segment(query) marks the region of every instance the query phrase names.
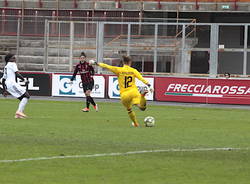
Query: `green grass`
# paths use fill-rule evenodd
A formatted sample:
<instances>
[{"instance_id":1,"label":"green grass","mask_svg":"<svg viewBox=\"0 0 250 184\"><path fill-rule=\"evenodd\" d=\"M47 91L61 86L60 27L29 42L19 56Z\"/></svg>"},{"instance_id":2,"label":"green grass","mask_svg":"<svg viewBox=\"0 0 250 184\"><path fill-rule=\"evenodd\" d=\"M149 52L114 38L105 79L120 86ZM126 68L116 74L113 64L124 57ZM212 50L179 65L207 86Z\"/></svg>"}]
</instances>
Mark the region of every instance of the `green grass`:
<instances>
[{"instance_id":1,"label":"green grass","mask_svg":"<svg viewBox=\"0 0 250 184\"><path fill-rule=\"evenodd\" d=\"M226 147L243 148L242 150L220 151L169 152L135 154L115 156L109 156L82 158L71 158L5 163L0 162L0 184L7 184L225 184L249 184L250 178L250 150L245 149L250 147L250 110L175 107L161 106L151 106L144 112L136 110L137 116L141 123L145 116L153 116L156 120L156 127L152 128L141 127L137 128L132 127L126 112L120 103L99 103L100 112L97 113L93 111L86 113L81 113L82 102L67 102L31 100L27 106L26 111L29 119L14 119L14 113L18 104L17 100L0 99L0 160L12 160L26 158L79 155L87 155L107 153L122 153L132 151L205 148L222 148Z\"/></svg>"}]
</instances>

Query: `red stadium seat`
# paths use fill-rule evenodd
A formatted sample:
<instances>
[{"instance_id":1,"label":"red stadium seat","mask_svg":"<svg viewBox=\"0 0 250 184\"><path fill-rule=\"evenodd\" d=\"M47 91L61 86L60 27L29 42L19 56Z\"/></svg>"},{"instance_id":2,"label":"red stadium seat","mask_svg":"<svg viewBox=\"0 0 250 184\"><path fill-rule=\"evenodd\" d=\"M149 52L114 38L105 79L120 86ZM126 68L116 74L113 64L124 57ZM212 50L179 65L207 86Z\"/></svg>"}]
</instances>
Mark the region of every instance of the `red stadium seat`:
<instances>
[{"instance_id":1,"label":"red stadium seat","mask_svg":"<svg viewBox=\"0 0 250 184\"><path fill-rule=\"evenodd\" d=\"M149 1L164 2L212 2L216 3L225 2L250 2L250 0L142 0L145 1ZM133 1L142 1L140 0L120 0L121 1L119 2L126 1L126 2ZM118 0L116 0L118 1L120 1Z\"/></svg>"}]
</instances>

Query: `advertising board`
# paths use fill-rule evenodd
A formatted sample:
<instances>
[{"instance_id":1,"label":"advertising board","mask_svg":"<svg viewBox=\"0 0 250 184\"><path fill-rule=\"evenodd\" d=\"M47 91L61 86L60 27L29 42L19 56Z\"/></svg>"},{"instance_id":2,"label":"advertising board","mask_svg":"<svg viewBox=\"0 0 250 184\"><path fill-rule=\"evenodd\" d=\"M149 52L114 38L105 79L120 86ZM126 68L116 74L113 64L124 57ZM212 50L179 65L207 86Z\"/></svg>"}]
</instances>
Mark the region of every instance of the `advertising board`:
<instances>
[{"instance_id":1,"label":"advertising board","mask_svg":"<svg viewBox=\"0 0 250 184\"><path fill-rule=\"evenodd\" d=\"M52 96L59 96L78 97L85 97L83 90L81 79L79 75L78 74L73 82L73 84L70 84L70 80L72 75L62 74L53 74L52 77ZM94 76L94 82L95 82L91 95L93 97L104 98L105 94L105 80L103 76Z\"/></svg>"},{"instance_id":2,"label":"advertising board","mask_svg":"<svg viewBox=\"0 0 250 184\"><path fill-rule=\"evenodd\" d=\"M250 104L250 80L231 79L227 79L189 78L165 77L155 77L155 97L157 101L165 101L188 102L211 103L236 104Z\"/></svg>"},{"instance_id":3,"label":"advertising board","mask_svg":"<svg viewBox=\"0 0 250 184\"><path fill-rule=\"evenodd\" d=\"M29 81L29 82L28 86L25 86L24 82L20 82L22 81L18 78L17 77L17 82L24 88L28 91L31 96L51 96L51 79L50 74L44 73L38 73L20 72L23 77ZM0 74L0 79L2 76L2 74ZM1 86L0 86L1 88L3 87Z\"/></svg>"},{"instance_id":4,"label":"advertising board","mask_svg":"<svg viewBox=\"0 0 250 184\"><path fill-rule=\"evenodd\" d=\"M116 76L109 76L108 94L109 98L120 98L120 94L119 89L118 80ZM141 88L145 88L147 86L144 83L139 80L136 79L136 86L137 86L139 90L139 92ZM154 95L153 93L149 93L145 96L147 100L153 100ZM146 77L145 78L153 87L154 85L154 78Z\"/></svg>"}]
</instances>

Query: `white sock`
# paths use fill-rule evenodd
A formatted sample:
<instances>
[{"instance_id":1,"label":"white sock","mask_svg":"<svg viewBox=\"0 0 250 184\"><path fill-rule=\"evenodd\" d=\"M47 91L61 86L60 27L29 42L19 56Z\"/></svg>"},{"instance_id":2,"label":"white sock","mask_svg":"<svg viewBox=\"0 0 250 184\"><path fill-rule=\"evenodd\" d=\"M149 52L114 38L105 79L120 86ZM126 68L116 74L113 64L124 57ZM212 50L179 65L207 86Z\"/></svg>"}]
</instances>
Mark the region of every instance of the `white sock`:
<instances>
[{"instance_id":1,"label":"white sock","mask_svg":"<svg viewBox=\"0 0 250 184\"><path fill-rule=\"evenodd\" d=\"M26 105L28 101L28 98L24 98L20 101L18 109L19 112L23 112Z\"/></svg>"}]
</instances>

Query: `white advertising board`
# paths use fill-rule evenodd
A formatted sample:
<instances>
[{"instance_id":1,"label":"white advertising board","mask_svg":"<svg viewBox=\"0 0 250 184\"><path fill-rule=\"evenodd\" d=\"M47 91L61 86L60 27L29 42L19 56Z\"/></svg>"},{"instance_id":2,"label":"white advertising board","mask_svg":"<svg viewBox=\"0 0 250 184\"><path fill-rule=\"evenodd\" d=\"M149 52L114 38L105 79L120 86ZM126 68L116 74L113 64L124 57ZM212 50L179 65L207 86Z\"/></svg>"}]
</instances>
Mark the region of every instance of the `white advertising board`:
<instances>
[{"instance_id":1,"label":"white advertising board","mask_svg":"<svg viewBox=\"0 0 250 184\"><path fill-rule=\"evenodd\" d=\"M70 84L70 80L72 75L54 74L52 76L52 96L60 96L79 97L85 97L85 95L83 91L82 84L81 80L80 75L77 75L74 81L73 80L73 84ZM104 98L105 94L105 80L103 76L94 76L94 86L92 91L91 96L94 97Z\"/></svg>"},{"instance_id":2,"label":"white advertising board","mask_svg":"<svg viewBox=\"0 0 250 184\"><path fill-rule=\"evenodd\" d=\"M120 98L120 94L119 89L118 80L116 76L109 76L109 86L108 90L109 90L108 92L109 98ZM139 80L136 79L136 85L140 91L141 88L145 88L147 86L144 83ZM150 92L145 96L147 100L153 100L154 93L150 93ZM146 77L145 78L149 83L152 86L154 86L154 78Z\"/></svg>"}]
</instances>

